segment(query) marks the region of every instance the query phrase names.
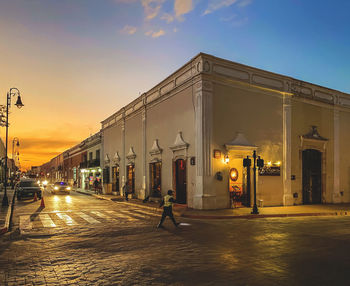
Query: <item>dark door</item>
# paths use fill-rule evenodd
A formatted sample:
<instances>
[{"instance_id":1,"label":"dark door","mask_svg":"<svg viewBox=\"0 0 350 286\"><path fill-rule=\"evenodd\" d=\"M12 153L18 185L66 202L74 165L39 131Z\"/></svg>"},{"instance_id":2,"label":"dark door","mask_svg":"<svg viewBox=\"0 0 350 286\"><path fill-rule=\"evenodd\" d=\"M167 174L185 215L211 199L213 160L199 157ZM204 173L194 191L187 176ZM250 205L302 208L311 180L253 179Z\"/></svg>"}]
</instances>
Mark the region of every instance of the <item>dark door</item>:
<instances>
[{"instance_id":1,"label":"dark door","mask_svg":"<svg viewBox=\"0 0 350 286\"><path fill-rule=\"evenodd\" d=\"M303 174L302 178L303 190L303 204L320 204L322 201L322 192L321 169L321 161L322 155L319 151L311 149L303 150L302 157L302 170Z\"/></svg>"},{"instance_id":2,"label":"dark door","mask_svg":"<svg viewBox=\"0 0 350 286\"><path fill-rule=\"evenodd\" d=\"M176 198L177 203L182 204L186 204L187 202L186 178L186 161L182 159L177 159L179 160L176 160L174 165L175 177Z\"/></svg>"},{"instance_id":3,"label":"dark door","mask_svg":"<svg viewBox=\"0 0 350 286\"><path fill-rule=\"evenodd\" d=\"M135 191L135 166L133 165L128 165L127 168L127 179L129 187L130 188L129 191L130 192L134 193Z\"/></svg>"},{"instance_id":4,"label":"dark door","mask_svg":"<svg viewBox=\"0 0 350 286\"><path fill-rule=\"evenodd\" d=\"M151 196L154 197L161 197L161 162L157 162L155 163L151 163L150 166L150 173L151 191Z\"/></svg>"},{"instance_id":5,"label":"dark door","mask_svg":"<svg viewBox=\"0 0 350 286\"><path fill-rule=\"evenodd\" d=\"M120 191L119 178L119 166L116 166L112 167L112 191L114 192L118 192Z\"/></svg>"}]
</instances>

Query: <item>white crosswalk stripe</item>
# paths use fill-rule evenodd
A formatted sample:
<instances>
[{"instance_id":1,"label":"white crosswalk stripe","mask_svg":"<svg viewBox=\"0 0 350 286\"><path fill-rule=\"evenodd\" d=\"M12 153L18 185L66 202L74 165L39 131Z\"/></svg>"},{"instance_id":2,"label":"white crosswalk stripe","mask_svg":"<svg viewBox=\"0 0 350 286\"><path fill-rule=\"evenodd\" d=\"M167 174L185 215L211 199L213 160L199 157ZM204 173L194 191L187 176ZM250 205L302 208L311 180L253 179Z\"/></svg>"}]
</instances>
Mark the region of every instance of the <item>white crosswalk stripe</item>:
<instances>
[{"instance_id":1,"label":"white crosswalk stripe","mask_svg":"<svg viewBox=\"0 0 350 286\"><path fill-rule=\"evenodd\" d=\"M88 222L93 224L96 223L101 223L101 222L84 213L82 212L77 212L76 214Z\"/></svg>"},{"instance_id":2,"label":"white crosswalk stripe","mask_svg":"<svg viewBox=\"0 0 350 286\"><path fill-rule=\"evenodd\" d=\"M56 224L52 221L51 217L47 214L40 214L39 217L44 227L56 227Z\"/></svg>"},{"instance_id":3,"label":"white crosswalk stripe","mask_svg":"<svg viewBox=\"0 0 350 286\"><path fill-rule=\"evenodd\" d=\"M97 216L108 220L114 220L113 218L98 211L92 211L90 212Z\"/></svg>"},{"instance_id":4,"label":"white crosswalk stripe","mask_svg":"<svg viewBox=\"0 0 350 286\"><path fill-rule=\"evenodd\" d=\"M71 217L64 213L56 213L57 216L61 219L68 225L76 225L76 223Z\"/></svg>"},{"instance_id":5,"label":"white crosswalk stripe","mask_svg":"<svg viewBox=\"0 0 350 286\"><path fill-rule=\"evenodd\" d=\"M135 221L135 218L133 218L124 214L120 213L121 212L111 211L105 211L108 213L114 216L123 219L121 220Z\"/></svg>"},{"instance_id":6,"label":"white crosswalk stripe","mask_svg":"<svg viewBox=\"0 0 350 286\"><path fill-rule=\"evenodd\" d=\"M35 228L49 228L62 227L63 225L60 221L64 222L65 225L70 226L80 225L87 224L100 224L106 221L116 221L121 222L125 221L132 222L146 220L155 216L159 216L159 214L153 213L139 209L135 210L127 209L120 209L116 210L94 210L72 211L68 211L69 215L65 212L60 212L36 213L32 215L20 215L20 223L19 227L21 231L27 231Z\"/></svg>"}]
</instances>

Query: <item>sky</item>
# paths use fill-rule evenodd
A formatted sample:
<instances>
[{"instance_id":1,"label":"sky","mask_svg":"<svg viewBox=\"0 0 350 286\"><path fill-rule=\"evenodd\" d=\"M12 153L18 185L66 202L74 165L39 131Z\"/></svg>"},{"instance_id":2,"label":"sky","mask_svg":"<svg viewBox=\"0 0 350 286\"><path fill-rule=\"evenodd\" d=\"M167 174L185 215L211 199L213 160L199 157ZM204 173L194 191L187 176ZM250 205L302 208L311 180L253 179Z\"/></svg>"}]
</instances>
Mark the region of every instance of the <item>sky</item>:
<instances>
[{"instance_id":1,"label":"sky","mask_svg":"<svg viewBox=\"0 0 350 286\"><path fill-rule=\"evenodd\" d=\"M9 158L12 153L12 141L15 136L19 139L19 154L22 170L42 164L100 130L100 122L160 82L200 52L206 53L240 63L289 76L350 94L350 16L350 1L330 0L186 0L0 0L0 104L6 105L6 95L12 86L19 89L24 107L18 110L14 104L17 98L12 96L9 119ZM0 136L5 142L5 127L0 127Z\"/></svg>"}]
</instances>

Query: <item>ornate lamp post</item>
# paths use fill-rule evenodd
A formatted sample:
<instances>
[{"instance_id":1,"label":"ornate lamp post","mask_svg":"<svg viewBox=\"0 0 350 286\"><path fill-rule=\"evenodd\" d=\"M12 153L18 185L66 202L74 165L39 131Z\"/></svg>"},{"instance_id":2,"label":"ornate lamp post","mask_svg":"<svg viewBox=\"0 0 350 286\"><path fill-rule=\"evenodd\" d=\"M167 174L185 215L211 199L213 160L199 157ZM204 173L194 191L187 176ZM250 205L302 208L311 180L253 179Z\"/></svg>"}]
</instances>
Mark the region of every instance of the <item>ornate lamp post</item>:
<instances>
[{"instance_id":1,"label":"ornate lamp post","mask_svg":"<svg viewBox=\"0 0 350 286\"><path fill-rule=\"evenodd\" d=\"M18 89L16 88L11 88L7 94L6 116L6 125L5 123L6 129L6 136L5 155L5 175L4 190L4 194L2 202L2 206L8 206L7 185L7 168L8 158L7 154L8 148L8 128L9 124L8 119L9 109L11 105L11 97L16 95L17 94L18 95L17 100L15 104L18 108L20 108L24 106L21 100L20 93Z\"/></svg>"},{"instance_id":2,"label":"ornate lamp post","mask_svg":"<svg viewBox=\"0 0 350 286\"><path fill-rule=\"evenodd\" d=\"M253 154L253 172L254 200L253 208L251 214L259 214L259 213L256 201L256 171L257 167L261 169L264 165L264 160L260 158L261 157L256 155L256 151L254 149ZM246 159L245 157L243 160L243 166L247 168L247 192L251 193L250 192L250 174L251 160L248 155Z\"/></svg>"}]
</instances>

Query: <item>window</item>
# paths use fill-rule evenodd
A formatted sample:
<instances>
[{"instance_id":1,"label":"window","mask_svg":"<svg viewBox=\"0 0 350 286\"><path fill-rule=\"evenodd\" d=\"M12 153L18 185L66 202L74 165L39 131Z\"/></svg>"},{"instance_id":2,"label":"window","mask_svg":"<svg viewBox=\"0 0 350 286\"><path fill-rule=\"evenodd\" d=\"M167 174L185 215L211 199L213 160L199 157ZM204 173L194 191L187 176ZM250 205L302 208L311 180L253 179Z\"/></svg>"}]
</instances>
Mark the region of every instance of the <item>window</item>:
<instances>
[{"instance_id":1,"label":"window","mask_svg":"<svg viewBox=\"0 0 350 286\"><path fill-rule=\"evenodd\" d=\"M92 157L93 153L91 152L89 152L89 161L91 162L92 161Z\"/></svg>"},{"instance_id":2,"label":"window","mask_svg":"<svg viewBox=\"0 0 350 286\"><path fill-rule=\"evenodd\" d=\"M100 160L100 150L98 150L100 149L96 150L96 160Z\"/></svg>"}]
</instances>

